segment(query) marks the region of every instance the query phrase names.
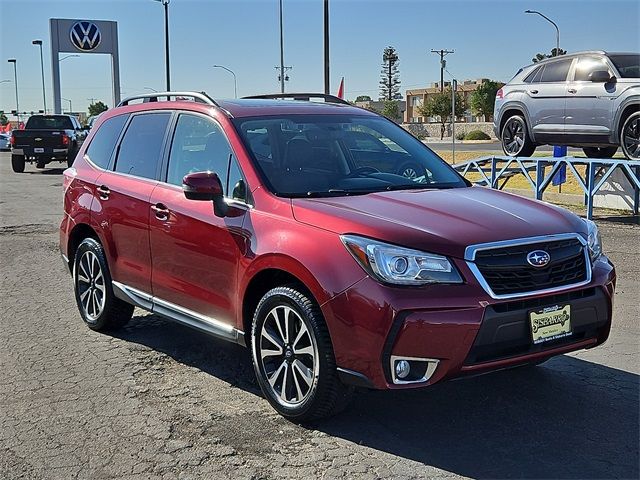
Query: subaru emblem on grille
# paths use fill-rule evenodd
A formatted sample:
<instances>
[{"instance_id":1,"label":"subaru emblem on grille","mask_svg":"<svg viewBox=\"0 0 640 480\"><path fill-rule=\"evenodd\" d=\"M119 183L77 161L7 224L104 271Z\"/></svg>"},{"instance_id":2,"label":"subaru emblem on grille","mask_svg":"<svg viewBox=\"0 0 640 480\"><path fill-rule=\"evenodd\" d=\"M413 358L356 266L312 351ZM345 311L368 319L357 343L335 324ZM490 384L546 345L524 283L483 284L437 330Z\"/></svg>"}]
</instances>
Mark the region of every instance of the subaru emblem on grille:
<instances>
[{"instance_id":1,"label":"subaru emblem on grille","mask_svg":"<svg viewBox=\"0 0 640 480\"><path fill-rule=\"evenodd\" d=\"M528 263L534 267L539 268L543 267L547 265L551 259L549 254L542 250L536 250L528 253L526 258Z\"/></svg>"}]
</instances>

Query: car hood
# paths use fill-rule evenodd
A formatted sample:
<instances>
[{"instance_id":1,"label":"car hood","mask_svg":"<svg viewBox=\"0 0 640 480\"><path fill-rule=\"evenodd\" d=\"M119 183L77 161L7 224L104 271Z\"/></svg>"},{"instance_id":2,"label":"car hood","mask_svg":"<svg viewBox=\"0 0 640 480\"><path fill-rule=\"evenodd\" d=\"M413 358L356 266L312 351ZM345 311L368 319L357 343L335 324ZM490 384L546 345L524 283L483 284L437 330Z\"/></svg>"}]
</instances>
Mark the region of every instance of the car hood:
<instances>
[{"instance_id":1,"label":"car hood","mask_svg":"<svg viewBox=\"0 0 640 480\"><path fill-rule=\"evenodd\" d=\"M586 225L580 218L566 210L546 203L483 187L469 187L443 190L413 190L375 193L357 196L292 200L293 214L297 221L332 231L338 234L357 234L408 247L463 259L465 248L470 245L489 242L562 233L577 232L586 237Z\"/></svg>"}]
</instances>

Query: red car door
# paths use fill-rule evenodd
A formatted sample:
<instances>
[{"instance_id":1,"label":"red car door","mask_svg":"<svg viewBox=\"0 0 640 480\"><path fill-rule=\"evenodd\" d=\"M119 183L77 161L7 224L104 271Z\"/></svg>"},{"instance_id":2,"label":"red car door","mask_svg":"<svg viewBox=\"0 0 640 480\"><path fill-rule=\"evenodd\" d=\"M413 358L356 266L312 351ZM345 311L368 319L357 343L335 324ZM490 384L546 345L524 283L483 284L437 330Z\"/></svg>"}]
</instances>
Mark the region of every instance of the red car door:
<instances>
[{"instance_id":1,"label":"red car door","mask_svg":"<svg viewBox=\"0 0 640 480\"><path fill-rule=\"evenodd\" d=\"M171 114L166 112L133 115L118 148L113 171L105 171L96 181L96 200L92 207L92 216L103 237L113 280L151 295L151 256L149 248L149 230L150 202L151 193L157 184L157 177L163 151L167 127Z\"/></svg>"},{"instance_id":2,"label":"red car door","mask_svg":"<svg viewBox=\"0 0 640 480\"><path fill-rule=\"evenodd\" d=\"M238 261L245 251L245 237L242 227L246 210L242 208L231 209L229 217L221 218L214 215L212 202L187 200L181 188L183 176L188 173L198 171L214 171L218 174L225 188L229 177L233 178L233 185L245 181L240 175L230 146L220 126L210 118L200 115L183 113L178 118L168 160L166 181L158 184L151 196L150 240L153 262L152 283L156 306L163 307L201 316L200 321L235 327L235 302ZM230 158L233 166L229 175ZM237 198L240 203L246 198Z\"/></svg>"}]
</instances>

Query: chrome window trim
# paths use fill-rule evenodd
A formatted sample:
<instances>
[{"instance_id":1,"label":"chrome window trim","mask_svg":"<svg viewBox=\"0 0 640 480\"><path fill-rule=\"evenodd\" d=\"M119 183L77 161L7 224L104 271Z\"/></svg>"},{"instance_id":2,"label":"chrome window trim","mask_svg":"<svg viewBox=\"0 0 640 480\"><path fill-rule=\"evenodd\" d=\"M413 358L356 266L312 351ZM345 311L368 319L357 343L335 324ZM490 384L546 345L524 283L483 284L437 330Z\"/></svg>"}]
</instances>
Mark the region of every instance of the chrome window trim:
<instances>
[{"instance_id":1,"label":"chrome window trim","mask_svg":"<svg viewBox=\"0 0 640 480\"><path fill-rule=\"evenodd\" d=\"M588 285L592 279L592 267L587 245L587 241L580 235L576 233L567 233L565 234L556 234L485 243L468 246L465 250L464 258L468 267L471 271L478 282L491 298L498 300L514 299L532 296L551 294ZM497 249L507 247L554 241L568 240L569 239L576 239L582 244L586 268L586 279L582 282L550 288L510 294L505 294L499 295L494 293L475 263L475 258L478 251Z\"/></svg>"}]
</instances>

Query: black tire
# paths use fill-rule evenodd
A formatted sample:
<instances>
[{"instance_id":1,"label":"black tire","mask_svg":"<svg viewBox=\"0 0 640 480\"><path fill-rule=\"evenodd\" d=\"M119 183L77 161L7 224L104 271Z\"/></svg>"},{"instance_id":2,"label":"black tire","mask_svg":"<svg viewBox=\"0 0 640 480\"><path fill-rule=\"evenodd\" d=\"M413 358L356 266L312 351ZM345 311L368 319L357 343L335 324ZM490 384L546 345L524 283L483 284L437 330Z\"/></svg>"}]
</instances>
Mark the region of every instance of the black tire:
<instances>
[{"instance_id":1,"label":"black tire","mask_svg":"<svg viewBox=\"0 0 640 480\"><path fill-rule=\"evenodd\" d=\"M626 158L632 160L640 160L640 110L632 113L626 118L620 131L620 143L623 152Z\"/></svg>"},{"instance_id":2,"label":"black tire","mask_svg":"<svg viewBox=\"0 0 640 480\"><path fill-rule=\"evenodd\" d=\"M253 317L251 337L252 356L255 373L262 392L275 410L285 418L298 423L308 422L334 415L343 409L349 402L353 389L342 384L338 377L333 349L327 328L319 308L308 296L297 290L295 286L285 286L272 289L265 294L257 306ZM279 335L273 326L284 327L286 335ZM305 383L304 378L311 378L311 384ZM291 331L286 330L286 318ZM313 352L305 355L302 350ZM297 351L296 346L305 345ZM266 340L271 335L272 341ZM289 399L287 393L293 394ZM280 392L276 391L280 384Z\"/></svg>"},{"instance_id":3,"label":"black tire","mask_svg":"<svg viewBox=\"0 0 640 480\"><path fill-rule=\"evenodd\" d=\"M425 169L418 164L413 162L408 162L401 165L397 170L397 174L412 180L425 174Z\"/></svg>"},{"instance_id":4,"label":"black tire","mask_svg":"<svg viewBox=\"0 0 640 480\"><path fill-rule=\"evenodd\" d=\"M528 130L525 119L519 115L513 115L506 120L501 131L501 143L503 151L507 156L518 157L529 157L535 152L536 146L529 136Z\"/></svg>"},{"instance_id":5,"label":"black tire","mask_svg":"<svg viewBox=\"0 0 640 480\"><path fill-rule=\"evenodd\" d=\"M583 151L588 158L592 158L607 159L613 157L618 150L618 146L609 146L607 147L584 147Z\"/></svg>"},{"instance_id":6,"label":"black tire","mask_svg":"<svg viewBox=\"0 0 640 480\"><path fill-rule=\"evenodd\" d=\"M75 146L68 152L67 159L67 164L68 168L72 167L74 161L77 154L77 147Z\"/></svg>"},{"instance_id":7,"label":"black tire","mask_svg":"<svg viewBox=\"0 0 640 480\"><path fill-rule=\"evenodd\" d=\"M24 155L16 155L12 154L11 159L12 168L13 172L18 173L23 173L25 169L25 159Z\"/></svg>"},{"instance_id":8,"label":"black tire","mask_svg":"<svg viewBox=\"0 0 640 480\"><path fill-rule=\"evenodd\" d=\"M122 327L131 319L135 307L115 297L112 286L110 274L104 251L100 243L92 238L86 238L80 244L75 253L73 269L73 279L76 302L82 318L86 325L93 330L100 331L116 329ZM83 278L90 282L82 281Z\"/></svg>"}]
</instances>

